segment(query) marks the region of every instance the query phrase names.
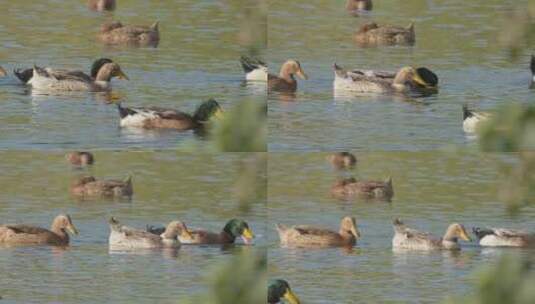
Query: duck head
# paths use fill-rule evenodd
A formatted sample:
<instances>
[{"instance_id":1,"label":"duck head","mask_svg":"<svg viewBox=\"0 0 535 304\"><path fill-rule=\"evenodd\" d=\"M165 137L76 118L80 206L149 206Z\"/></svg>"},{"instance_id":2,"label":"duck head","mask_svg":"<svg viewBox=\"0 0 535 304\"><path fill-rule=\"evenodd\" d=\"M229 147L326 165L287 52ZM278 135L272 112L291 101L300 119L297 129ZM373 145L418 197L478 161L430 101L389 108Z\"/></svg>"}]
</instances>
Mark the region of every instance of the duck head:
<instances>
[{"instance_id":1,"label":"duck head","mask_svg":"<svg viewBox=\"0 0 535 304\"><path fill-rule=\"evenodd\" d=\"M296 75L300 78L304 80L308 80L308 77L304 72L301 66L299 61L291 59L285 62L282 66L280 72L280 77L286 79L290 79L288 78L294 79L294 75Z\"/></svg>"},{"instance_id":2,"label":"duck head","mask_svg":"<svg viewBox=\"0 0 535 304\"><path fill-rule=\"evenodd\" d=\"M241 237L245 244L251 244L253 237L254 239L254 235L248 224L245 221L237 219L233 219L228 222L227 223L223 229L223 231L230 235L233 238Z\"/></svg>"},{"instance_id":3,"label":"duck head","mask_svg":"<svg viewBox=\"0 0 535 304\"><path fill-rule=\"evenodd\" d=\"M268 303L272 304L273 303L279 303L282 299L286 300L289 304L299 304L301 303L297 296L293 293L287 281L279 279L269 281L268 286Z\"/></svg>"}]
</instances>

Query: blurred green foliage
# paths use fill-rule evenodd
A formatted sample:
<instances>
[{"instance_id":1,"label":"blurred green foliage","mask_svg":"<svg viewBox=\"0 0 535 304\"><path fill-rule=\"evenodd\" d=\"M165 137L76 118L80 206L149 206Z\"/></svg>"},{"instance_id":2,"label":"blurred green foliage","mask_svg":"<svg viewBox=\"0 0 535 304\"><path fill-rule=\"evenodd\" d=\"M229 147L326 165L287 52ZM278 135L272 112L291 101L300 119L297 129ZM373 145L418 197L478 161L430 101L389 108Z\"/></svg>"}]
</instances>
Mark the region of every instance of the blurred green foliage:
<instances>
[{"instance_id":1,"label":"blurred green foliage","mask_svg":"<svg viewBox=\"0 0 535 304\"><path fill-rule=\"evenodd\" d=\"M231 261L223 266L216 269L208 280L209 281L210 289L208 293L190 301L185 303L222 304L242 304L265 303L267 298L267 259L265 250L254 250L256 251L243 250L242 254L236 254Z\"/></svg>"},{"instance_id":2,"label":"blurred green foliage","mask_svg":"<svg viewBox=\"0 0 535 304\"><path fill-rule=\"evenodd\" d=\"M472 295L464 298L449 299L446 303L486 304L531 304L535 303L535 270L533 262L526 259L510 255L506 255L500 259L497 265L488 268L478 274L478 283L476 292Z\"/></svg>"},{"instance_id":3,"label":"blurred green foliage","mask_svg":"<svg viewBox=\"0 0 535 304\"><path fill-rule=\"evenodd\" d=\"M523 206L535 204L535 105L509 105L498 109L493 117L478 130L480 142L480 146L483 151L504 152L518 152L519 160L506 174L506 180L500 190L500 198L504 201L511 212L519 212ZM499 304L535 304L535 280L534 255L521 257L510 254L504 254L496 265L489 267L478 275L477 293L467 297L449 300L448 303ZM530 0L525 8L521 4L511 14L505 23L500 38L511 54L511 59L515 60L524 49L533 45L535 41L535 1Z\"/></svg>"},{"instance_id":4,"label":"blurred green foliage","mask_svg":"<svg viewBox=\"0 0 535 304\"><path fill-rule=\"evenodd\" d=\"M260 103L255 101L243 100L235 105L230 111L226 111L223 120L218 123L213 130L213 134L218 150L226 152L264 152L267 150L266 141L267 133L266 108L265 103Z\"/></svg>"}]
</instances>

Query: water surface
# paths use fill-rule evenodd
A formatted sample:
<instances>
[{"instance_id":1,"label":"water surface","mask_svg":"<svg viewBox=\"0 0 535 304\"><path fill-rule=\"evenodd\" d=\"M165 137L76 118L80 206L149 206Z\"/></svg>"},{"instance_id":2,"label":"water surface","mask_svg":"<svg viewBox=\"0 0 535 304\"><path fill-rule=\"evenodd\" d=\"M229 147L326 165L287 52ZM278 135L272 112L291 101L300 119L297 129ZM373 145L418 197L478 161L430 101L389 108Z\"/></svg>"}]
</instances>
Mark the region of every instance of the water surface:
<instances>
[{"instance_id":1,"label":"water surface","mask_svg":"<svg viewBox=\"0 0 535 304\"><path fill-rule=\"evenodd\" d=\"M357 154L359 161L356 169L350 172L335 172L326 162L324 153L291 154L287 153L270 153L268 165L268 221L267 228L269 268L270 277L279 277L288 280L296 293L307 303L437 303L448 297L469 294L477 281L473 274L482 267L494 264L504 252L522 255L533 255L533 250L479 248L476 243L462 242L462 251L456 253L448 252L393 252L391 245L393 235L392 218L399 217L410 227L442 236L450 223L460 222L471 232L472 227L507 227L535 231L533 219L535 208L526 208L517 216L510 216L505 209L505 205L496 198L498 189L503 181L502 170L516 162L514 155L456 154L433 152L376 152ZM301 249L281 248L275 226L276 222L288 225L307 224L338 230L340 219L348 215L355 216L362 236L354 250L332 249ZM337 177L352 176L358 179L369 180L382 179L389 175L393 177L394 196L392 202L340 201L329 196L329 188Z\"/></svg>"},{"instance_id":2,"label":"water surface","mask_svg":"<svg viewBox=\"0 0 535 304\"><path fill-rule=\"evenodd\" d=\"M503 1L387 1L377 1L370 13L355 17L345 12L343 0L326 2L317 0L290 2L272 0L268 17L268 44L267 57L272 71L277 74L282 63L290 58L299 60L310 80L299 81L296 97L290 98L274 94L268 97L269 113L269 151L324 151L350 149L372 151L397 150L408 151L436 149L451 145L474 146L476 142L463 134L461 105L466 102L475 109L491 110L500 105L516 102L524 103L533 99L533 92L528 89L531 76L529 70L529 52L521 55L517 62L511 62L507 52L498 42L505 14L512 9L511 2ZM426 66L439 76L439 94L425 98L407 98L376 95L350 94L346 96L334 96L332 86L334 75L332 68L334 61L345 68L396 70L405 65ZM403 26L415 22L416 45L373 48L361 48L354 43L352 35L361 24L372 21ZM521 6L528 1L517 1L515 5Z\"/></svg>"}]
</instances>

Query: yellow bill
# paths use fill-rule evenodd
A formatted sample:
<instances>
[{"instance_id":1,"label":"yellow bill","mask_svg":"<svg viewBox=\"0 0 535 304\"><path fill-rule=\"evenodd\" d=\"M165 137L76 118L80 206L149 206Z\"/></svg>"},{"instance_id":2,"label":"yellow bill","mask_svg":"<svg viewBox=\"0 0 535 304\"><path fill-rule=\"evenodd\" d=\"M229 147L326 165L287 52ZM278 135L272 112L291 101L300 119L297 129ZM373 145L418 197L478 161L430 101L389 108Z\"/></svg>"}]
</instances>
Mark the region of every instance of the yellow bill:
<instances>
[{"instance_id":1,"label":"yellow bill","mask_svg":"<svg viewBox=\"0 0 535 304\"><path fill-rule=\"evenodd\" d=\"M300 301L296 295L289 289L287 289L285 295L284 293L283 298L289 302L291 304L300 304Z\"/></svg>"}]
</instances>

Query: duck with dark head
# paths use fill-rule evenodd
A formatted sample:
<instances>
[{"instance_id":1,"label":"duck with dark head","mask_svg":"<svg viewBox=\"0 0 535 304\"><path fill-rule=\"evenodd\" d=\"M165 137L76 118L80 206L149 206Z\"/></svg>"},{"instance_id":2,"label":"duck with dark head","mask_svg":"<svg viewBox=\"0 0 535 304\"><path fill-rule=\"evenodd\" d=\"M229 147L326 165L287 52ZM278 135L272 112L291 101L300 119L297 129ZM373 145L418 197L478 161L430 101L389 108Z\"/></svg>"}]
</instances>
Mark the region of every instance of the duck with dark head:
<instances>
[{"instance_id":1,"label":"duck with dark head","mask_svg":"<svg viewBox=\"0 0 535 304\"><path fill-rule=\"evenodd\" d=\"M120 117L120 127L131 127L147 129L172 129L180 131L192 130L196 130L204 128L206 124L214 118L220 120L224 114L218 102L214 99L209 99L199 105L195 112L191 115L187 113L172 109L153 107L124 107L119 103L117 104Z\"/></svg>"}]
</instances>

